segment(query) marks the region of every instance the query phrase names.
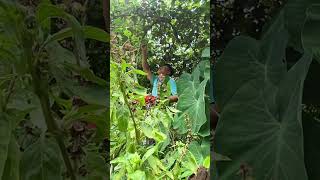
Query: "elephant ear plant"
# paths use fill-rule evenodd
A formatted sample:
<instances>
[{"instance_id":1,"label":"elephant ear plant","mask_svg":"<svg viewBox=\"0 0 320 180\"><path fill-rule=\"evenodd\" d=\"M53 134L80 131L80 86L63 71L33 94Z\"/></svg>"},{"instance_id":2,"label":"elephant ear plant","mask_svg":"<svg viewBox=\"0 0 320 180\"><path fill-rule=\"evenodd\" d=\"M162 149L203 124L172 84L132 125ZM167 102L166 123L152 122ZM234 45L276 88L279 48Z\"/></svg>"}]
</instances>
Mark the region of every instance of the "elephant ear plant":
<instances>
[{"instance_id":1,"label":"elephant ear plant","mask_svg":"<svg viewBox=\"0 0 320 180\"><path fill-rule=\"evenodd\" d=\"M229 162L216 162L217 166L216 170L221 180L244 179L257 179L262 180L266 179L297 180L303 179L316 180L320 177L317 172L319 155L319 145L315 143L313 134L319 131L319 122L302 115L302 106L303 84L313 58L319 61L319 35L320 5L313 0L289 0L275 19L266 30L261 40L257 40L244 36L237 37L230 42L219 60L217 64L217 73L216 86L217 102L222 111L215 137L215 151L231 158ZM301 58L291 67L287 67L286 60L286 47L292 47L301 53Z\"/></svg>"},{"instance_id":2,"label":"elephant ear plant","mask_svg":"<svg viewBox=\"0 0 320 180\"><path fill-rule=\"evenodd\" d=\"M73 180L78 179L79 162L74 162L69 156L67 145L68 130L73 122L80 120L96 123L96 133L93 141L98 142L106 138L107 120L106 95L107 85L106 81L95 76L88 66L84 42L85 38L93 39L104 42L108 42L108 34L103 30L89 26L83 26L72 16L61 9L44 1L34 10L21 6L15 2L0 0L0 7L0 90L0 138L0 176L4 180L16 180L20 179L31 180L45 179L54 180L69 178ZM86 166L93 169L90 178L106 178L106 164L102 158L94 154L95 150L86 150ZM17 132L23 121L27 121L39 130L37 138L32 142L26 145L19 143L21 138ZM63 29L53 33L51 20L63 19L68 25ZM71 97L78 97L87 103L83 108L75 107L76 101L71 102ZM73 43L73 52L63 48L61 44L66 38ZM70 99L62 98L61 94Z\"/></svg>"},{"instance_id":3,"label":"elephant ear plant","mask_svg":"<svg viewBox=\"0 0 320 180\"><path fill-rule=\"evenodd\" d=\"M218 104L222 111L218 126L216 130L215 139L215 147L217 152L230 157L232 161L217 163L217 170L221 180L246 179L252 179L267 180L272 179L291 180L308 179L304 162L303 137L301 110L303 87L303 83L312 60L312 54L306 50L299 61L288 70L285 60L285 50L287 46L288 38L288 31L283 27L283 18L279 18L270 28L261 40L256 40L252 38L244 36L237 37L229 43L217 64L217 70L216 91Z\"/></svg>"}]
</instances>

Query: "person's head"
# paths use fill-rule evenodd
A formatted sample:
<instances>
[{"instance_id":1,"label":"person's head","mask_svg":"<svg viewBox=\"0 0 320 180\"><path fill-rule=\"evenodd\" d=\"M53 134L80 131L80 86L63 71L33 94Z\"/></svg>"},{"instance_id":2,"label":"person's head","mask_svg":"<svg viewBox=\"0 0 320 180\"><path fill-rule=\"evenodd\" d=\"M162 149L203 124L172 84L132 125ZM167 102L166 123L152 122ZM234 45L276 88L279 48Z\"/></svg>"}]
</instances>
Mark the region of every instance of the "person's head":
<instances>
[{"instance_id":1,"label":"person's head","mask_svg":"<svg viewBox=\"0 0 320 180\"><path fill-rule=\"evenodd\" d=\"M170 66L172 65L166 64L164 65L160 67L159 66L158 72L157 70L158 75L162 75L164 76L169 75L167 76L172 76L174 72L173 68Z\"/></svg>"}]
</instances>

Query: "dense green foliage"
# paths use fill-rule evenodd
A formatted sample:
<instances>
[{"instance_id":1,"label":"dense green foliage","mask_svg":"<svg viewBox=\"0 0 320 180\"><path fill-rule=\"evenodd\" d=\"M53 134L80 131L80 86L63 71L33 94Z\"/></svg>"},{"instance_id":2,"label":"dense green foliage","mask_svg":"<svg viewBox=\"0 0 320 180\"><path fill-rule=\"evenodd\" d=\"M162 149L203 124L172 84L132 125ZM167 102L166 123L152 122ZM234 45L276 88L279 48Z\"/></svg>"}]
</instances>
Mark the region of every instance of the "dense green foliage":
<instances>
[{"instance_id":1,"label":"dense green foliage","mask_svg":"<svg viewBox=\"0 0 320 180\"><path fill-rule=\"evenodd\" d=\"M175 76L181 75L185 71L190 72L201 59L201 54L203 49L209 46L209 36L210 32L209 23L210 6L208 0L181 1L177 0L170 1L168 0L155 0L145 1L131 0L129 1L111 1L111 28L113 33L113 40L111 44L116 42L126 44L124 47L126 51L137 51L136 47L139 47L141 41L148 43L150 51L149 57L149 61L152 69L155 70L159 64L167 63L172 65L176 71ZM134 64L139 66L138 62L130 62Z\"/></svg>"},{"instance_id":2,"label":"dense green foliage","mask_svg":"<svg viewBox=\"0 0 320 180\"><path fill-rule=\"evenodd\" d=\"M208 172L210 157L209 123L206 110L208 105L208 94L210 71L209 59L210 55L209 48L209 10L208 1L155 1L111 1L111 12L111 66L110 83L111 127L110 131L111 145L111 178L118 179L185 179L191 176L199 175L199 170L204 174L203 178L208 177ZM167 100L162 100L155 106L148 108L144 98L151 91L146 87L150 86L145 73L139 69L141 62L140 46L141 40L148 44L149 53L148 60L153 71L156 71L157 65L165 63L172 64L176 71L177 86L179 98L178 103L171 106L167 106Z\"/></svg>"},{"instance_id":3,"label":"dense green foliage","mask_svg":"<svg viewBox=\"0 0 320 180\"><path fill-rule=\"evenodd\" d=\"M319 179L319 174L314 170L318 165L319 156L316 152L320 149L318 143L313 143L313 135L317 135L319 124L317 119L303 112L302 100L304 83L310 65L313 59L318 60L318 38L317 29L319 6L315 4L311 6L311 1L294 1L289 0L279 14L268 24L259 40L246 36L239 36L230 41L224 50L217 64L217 70L216 88L217 102L222 111L216 131L214 147L216 151L231 158L231 161L218 163L216 169L220 179L271 179L294 180L307 179L314 180ZM286 60L288 47L292 47L303 55L293 65L289 65Z\"/></svg>"},{"instance_id":4,"label":"dense green foliage","mask_svg":"<svg viewBox=\"0 0 320 180\"><path fill-rule=\"evenodd\" d=\"M106 130L108 114L106 103L107 82L94 74L91 70L87 60L85 39L90 39L104 43L108 42L108 34L101 29L81 23L72 15L60 8L64 4L52 5L49 0L44 0L39 4L33 4L25 6L15 1L8 1L0 0L0 37L1 41L0 58L1 77L0 82L1 89L0 98L1 150L0 161L0 175L3 180L16 180L21 179L25 180L52 179L56 180L63 179L107 179L107 174L106 150L102 143L107 136Z\"/></svg>"},{"instance_id":5,"label":"dense green foliage","mask_svg":"<svg viewBox=\"0 0 320 180\"><path fill-rule=\"evenodd\" d=\"M112 162L111 177L115 179L120 179L124 177L131 179L153 179L155 176L158 179L174 179L185 178L197 172L197 169L201 166L209 167L209 149L210 145L207 136L209 135L208 126L204 126L204 123L208 123L206 114L203 110L205 109L204 97L205 89L208 80L208 76L201 82L203 88L186 92L178 91L181 97L177 105L177 110L173 107L167 107L163 101L158 105L146 111L144 98L146 94L146 88L139 86L136 76L144 73L136 69L130 64L123 62L120 64L112 62L111 81L111 141L111 156ZM192 74L184 74L184 78L179 79L178 83L178 87L189 86L189 83L200 84L199 77L200 79L200 66ZM194 96L190 96L190 93L199 94ZM204 127L202 131L200 131L200 127ZM131 70L127 71L128 67Z\"/></svg>"}]
</instances>

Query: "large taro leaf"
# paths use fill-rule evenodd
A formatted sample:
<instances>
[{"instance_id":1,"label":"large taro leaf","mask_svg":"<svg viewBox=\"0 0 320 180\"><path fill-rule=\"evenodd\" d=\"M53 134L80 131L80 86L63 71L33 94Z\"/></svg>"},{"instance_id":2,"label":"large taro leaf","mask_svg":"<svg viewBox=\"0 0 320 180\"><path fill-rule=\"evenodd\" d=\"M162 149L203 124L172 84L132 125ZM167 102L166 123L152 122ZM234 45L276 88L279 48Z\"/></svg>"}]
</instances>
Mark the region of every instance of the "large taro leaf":
<instances>
[{"instance_id":1,"label":"large taro leaf","mask_svg":"<svg viewBox=\"0 0 320 180\"><path fill-rule=\"evenodd\" d=\"M20 164L20 168L21 180L62 180L62 165L63 163L59 147L56 143L54 139L49 139L42 136L39 140L30 146L23 152Z\"/></svg>"},{"instance_id":2,"label":"large taro leaf","mask_svg":"<svg viewBox=\"0 0 320 180\"><path fill-rule=\"evenodd\" d=\"M303 146L303 140L301 118L301 104L303 85L306 74L312 59L311 55L307 52L288 72L283 61L287 35L282 30L274 33L260 42L247 37L239 37L229 43L220 60L217 64L217 78L216 82L217 96L217 102L222 110L215 136L215 151L229 157L233 160L229 162L217 162L217 167L219 174L221 180L231 180L241 178L240 167L247 167L249 170L249 177L261 180L279 179L284 180L295 180L308 179L304 165Z\"/></svg>"},{"instance_id":3,"label":"large taro leaf","mask_svg":"<svg viewBox=\"0 0 320 180\"><path fill-rule=\"evenodd\" d=\"M197 134L202 126L207 120L205 109L205 89L209 78L209 74L204 72L204 70L199 67L206 67L201 62L201 66L200 65L195 68L192 74L184 73L177 82L178 93L179 95L179 100L177 106L177 110L183 111L175 119L174 117L173 126L176 128L182 133L186 133L185 120L185 115L189 116L191 127L192 133Z\"/></svg>"},{"instance_id":4,"label":"large taro leaf","mask_svg":"<svg viewBox=\"0 0 320 180\"><path fill-rule=\"evenodd\" d=\"M320 62L320 33L319 35L320 29L320 4L314 4L308 8L306 12L307 16L307 18L303 28L302 35L302 41L304 49L309 48L311 49L314 55L319 62Z\"/></svg>"},{"instance_id":5,"label":"large taro leaf","mask_svg":"<svg viewBox=\"0 0 320 180\"><path fill-rule=\"evenodd\" d=\"M288 35L284 30L280 30L279 32L267 35L262 42L259 42L254 39L244 36L240 36L231 41L225 50L225 53L222 54L220 62L217 63L215 85L215 89L217 96L215 101L218 101L219 109L223 110L224 107L240 87L247 82L253 79L257 79L257 82L262 84L267 79L272 85L277 85L284 74L286 70L286 64L282 62L285 57L285 51Z\"/></svg>"}]
</instances>

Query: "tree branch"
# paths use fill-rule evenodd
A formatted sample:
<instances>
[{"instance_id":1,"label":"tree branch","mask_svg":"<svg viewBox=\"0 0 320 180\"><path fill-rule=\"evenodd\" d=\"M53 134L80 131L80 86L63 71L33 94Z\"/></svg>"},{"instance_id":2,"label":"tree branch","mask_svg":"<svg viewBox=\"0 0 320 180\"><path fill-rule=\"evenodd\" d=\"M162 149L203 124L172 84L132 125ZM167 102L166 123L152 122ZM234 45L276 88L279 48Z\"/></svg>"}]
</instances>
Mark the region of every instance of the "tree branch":
<instances>
[{"instance_id":1,"label":"tree branch","mask_svg":"<svg viewBox=\"0 0 320 180\"><path fill-rule=\"evenodd\" d=\"M132 111L128 101L126 91L125 93L125 88L121 80L119 81L120 85L120 89L122 93L125 103L127 106L129 110L130 114L130 116L132 120L134 127L135 131L136 139L137 144L141 144L139 142L140 136L139 138L139 133L137 127L136 121L135 120L134 115ZM120 74L118 71L118 77L120 80Z\"/></svg>"},{"instance_id":2,"label":"tree branch","mask_svg":"<svg viewBox=\"0 0 320 180\"><path fill-rule=\"evenodd\" d=\"M75 174L69 158L68 155L63 139L62 134L52 115L49 101L48 86L47 80L42 79L38 65L38 64L34 68L31 73L35 92L38 97L40 101L41 107L46 123L49 132L53 134L58 144L64 161L68 172L71 178L71 180L76 180L76 176Z\"/></svg>"}]
</instances>

